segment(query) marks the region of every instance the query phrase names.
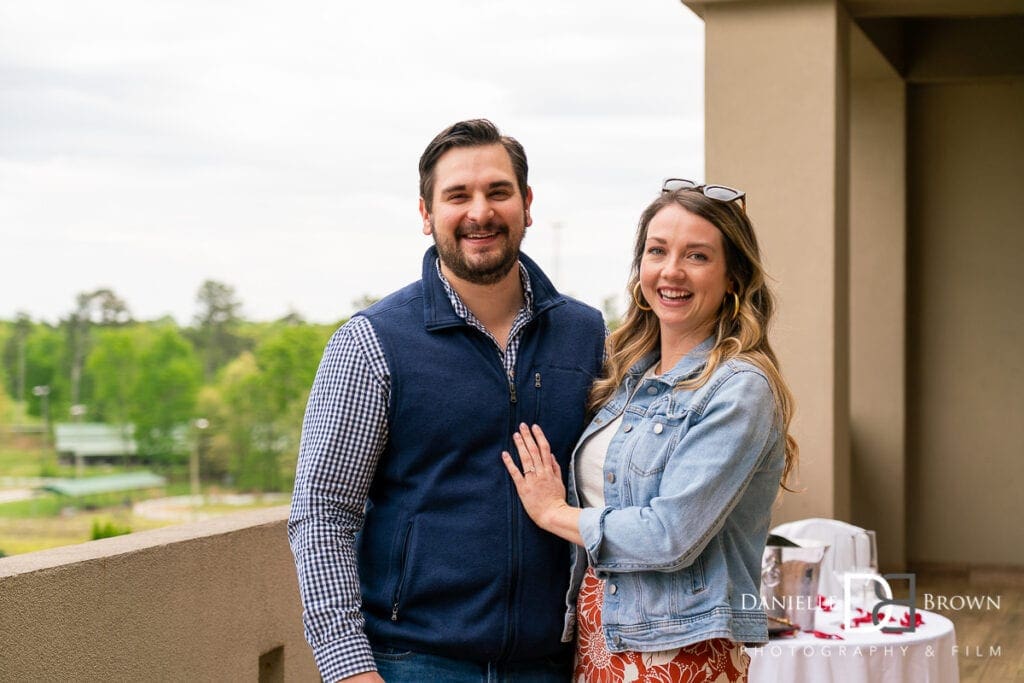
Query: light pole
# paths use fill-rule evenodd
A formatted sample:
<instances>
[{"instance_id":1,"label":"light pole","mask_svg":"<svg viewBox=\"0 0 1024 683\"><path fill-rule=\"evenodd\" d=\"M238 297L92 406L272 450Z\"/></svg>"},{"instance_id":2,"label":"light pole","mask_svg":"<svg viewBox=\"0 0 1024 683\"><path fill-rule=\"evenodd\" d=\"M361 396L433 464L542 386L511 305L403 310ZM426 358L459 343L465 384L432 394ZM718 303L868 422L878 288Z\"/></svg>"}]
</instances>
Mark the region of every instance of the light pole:
<instances>
[{"instance_id":1,"label":"light pole","mask_svg":"<svg viewBox=\"0 0 1024 683\"><path fill-rule=\"evenodd\" d=\"M32 391L33 395L40 398L41 404L41 410L44 421L44 426L45 430L44 437L44 446L49 447L50 431L49 398L50 391L50 387L46 385L38 385L33 387Z\"/></svg>"},{"instance_id":2,"label":"light pole","mask_svg":"<svg viewBox=\"0 0 1024 683\"><path fill-rule=\"evenodd\" d=\"M75 404L70 406L69 413L76 423L81 423L83 418L87 412L87 406L80 404ZM76 477L80 478L84 476L84 458L82 454L76 450L75 455Z\"/></svg>"},{"instance_id":3,"label":"light pole","mask_svg":"<svg viewBox=\"0 0 1024 683\"><path fill-rule=\"evenodd\" d=\"M190 478L191 502L194 512L201 502L200 497L199 456L199 451L202 439L202 432L209 427L209 421L204 418L198 418L193 421L193 426L196 431L194 443L190 459Z\"/></svg>"}]
</instances>

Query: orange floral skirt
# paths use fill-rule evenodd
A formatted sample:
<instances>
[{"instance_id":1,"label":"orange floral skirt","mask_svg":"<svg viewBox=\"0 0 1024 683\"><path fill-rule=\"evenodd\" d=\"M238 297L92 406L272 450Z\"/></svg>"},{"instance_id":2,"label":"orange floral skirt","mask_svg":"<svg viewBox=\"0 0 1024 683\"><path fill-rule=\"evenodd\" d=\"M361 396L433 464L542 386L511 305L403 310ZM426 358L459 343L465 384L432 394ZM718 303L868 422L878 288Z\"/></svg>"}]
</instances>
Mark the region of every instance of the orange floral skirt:
<instances>
[{"instance_id":1,"label":"orange floral skirt","mask_svg":"<svg viewBox=\"0 0 1024 683\"><path fill-rule=\"evenodd\" d=\"M712 639L681 648L657 652L628 651L620 653L608 652L601 626L601 617L605 582L597 578L589 567L578 596L578 635L573 683L746 683L749 658L741 645L724 638Z\"/></svg>"}]
</instances>

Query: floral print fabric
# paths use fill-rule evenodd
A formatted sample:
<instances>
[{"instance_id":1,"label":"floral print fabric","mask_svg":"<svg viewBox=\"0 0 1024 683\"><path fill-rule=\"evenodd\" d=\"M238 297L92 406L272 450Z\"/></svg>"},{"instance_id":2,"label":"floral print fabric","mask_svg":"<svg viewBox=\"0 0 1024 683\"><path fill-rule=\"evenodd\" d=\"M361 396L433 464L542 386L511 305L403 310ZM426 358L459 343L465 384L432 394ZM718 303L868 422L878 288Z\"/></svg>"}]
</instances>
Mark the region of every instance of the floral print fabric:
<instances>
[{"instance_id":1,"label":"floral print fabric","mask_svg":"<svg viewBox=\"0 0 1024 683\"><path fill-rule=\"evenodd\" d=\"M588 568L578 596L578 638L573 683L746 683L749 658L741 645L724 638L714 639L667 651L610 653L607 648L601 625L601 617L605 582L597 578L592 569Z\"/></svg>"}]
</instances>

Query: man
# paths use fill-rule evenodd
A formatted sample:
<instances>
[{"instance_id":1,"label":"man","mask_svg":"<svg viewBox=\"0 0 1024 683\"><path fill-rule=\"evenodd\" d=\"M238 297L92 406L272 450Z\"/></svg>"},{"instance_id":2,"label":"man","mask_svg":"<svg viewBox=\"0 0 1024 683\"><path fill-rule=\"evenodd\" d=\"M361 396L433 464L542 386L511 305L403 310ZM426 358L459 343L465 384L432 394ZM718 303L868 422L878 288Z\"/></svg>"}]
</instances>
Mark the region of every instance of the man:
<instances>
[{"instance_id":1,"label":"man","mask_svg":"<svg viewBox=\"0 0 1024 683\"><path fill-rule=\"evenodd\" d=\"M571 652L561 641L569 565L567 544L536 527L524 513L501 461L501 451L514 451L510 435L521 422L541 424L567 472L569 454L583 426L587 393L601 366L604 326L599 312L559 293L519 247L531 220L526 156L521 145L484 119L455 123L430 142L420 160L420 210L424 232L435 240L423 259L422 278L359 313L337 331L326 348L307 406L289 526L303 600L306 635L325 681L357 681L565 681L570 674Z\"/></svg>"}]
</instances>

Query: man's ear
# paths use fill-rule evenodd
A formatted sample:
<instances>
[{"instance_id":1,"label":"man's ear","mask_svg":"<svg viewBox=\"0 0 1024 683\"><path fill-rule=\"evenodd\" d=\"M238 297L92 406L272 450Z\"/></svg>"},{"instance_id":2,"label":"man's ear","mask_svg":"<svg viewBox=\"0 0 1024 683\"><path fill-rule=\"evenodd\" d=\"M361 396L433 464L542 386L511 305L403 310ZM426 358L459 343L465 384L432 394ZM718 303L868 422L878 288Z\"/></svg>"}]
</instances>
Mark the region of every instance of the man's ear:
<instances>
[{"instance_id":1,"label":"man's ear","mask_svg":"<svg viewBox=\"0 0 1024 683\"><path fill-rule=\"evenodd\" d=\"M524 198L524 217L525 215L524 223L525 227L531 226L533 221L530 209L533 199L532 187L527 186L526 191L526 195Z\"/></svg>"},{"instance_id":2,"label":"man's ear","mask_svg":"<svg viewBox=\"0 0 1024 683\"><path fill-rule=\"evenodd\" d=\"M419 201L419 210L423 223L422 231L424 235L432 235L431 217L426 207L424 199L420 196Z\"/></svg>"}]
</instances>

